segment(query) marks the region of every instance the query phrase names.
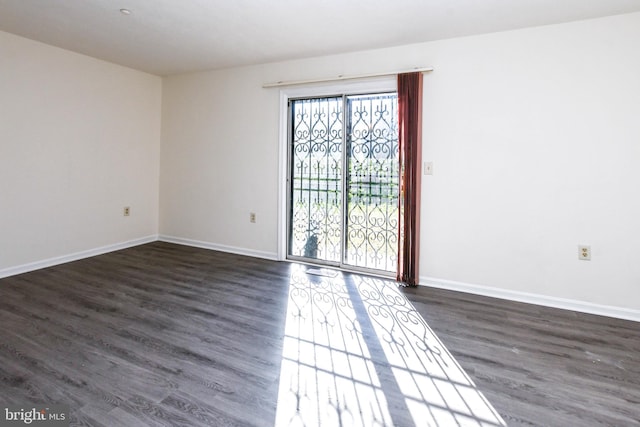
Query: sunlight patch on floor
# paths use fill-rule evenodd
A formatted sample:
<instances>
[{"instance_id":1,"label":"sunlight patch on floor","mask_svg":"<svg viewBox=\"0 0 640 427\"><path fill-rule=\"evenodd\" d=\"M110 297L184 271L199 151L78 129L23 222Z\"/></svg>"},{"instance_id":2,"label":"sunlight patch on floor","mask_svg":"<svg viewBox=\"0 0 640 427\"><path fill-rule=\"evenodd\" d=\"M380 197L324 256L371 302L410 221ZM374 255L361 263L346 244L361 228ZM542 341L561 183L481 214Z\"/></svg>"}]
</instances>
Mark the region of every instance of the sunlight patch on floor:
<instances>
[{"instance_id":1,"label":"sunlight patch on floor","mask_svg":"<svg viewBox=\"0 0 640 427\"><path fill-rule=\"evenodd\" d=\"M303 266L292 265L276 420L275 425L292 427L305 426L445 426L454 425L487 426L505 426L503 421L436 337L422 318L393 282L359 276L344 276L340 273L333 277L307 275Z\"/></svg>"},{"instance_id":2,"label":"sunlight patch on floor","mask_svg":"<svg viewBox=\"0 0 640 427\"><path fill-rule=\"evenodd\" d=\"M485 426L505 425L497 413L440 341L411 303L403 296L396 286L388 281L367 277L353 276L353 282L365 308L398 385L405 399L416 425L428 425L439 426L460 425Z\"/></svg>"}]
</instances>

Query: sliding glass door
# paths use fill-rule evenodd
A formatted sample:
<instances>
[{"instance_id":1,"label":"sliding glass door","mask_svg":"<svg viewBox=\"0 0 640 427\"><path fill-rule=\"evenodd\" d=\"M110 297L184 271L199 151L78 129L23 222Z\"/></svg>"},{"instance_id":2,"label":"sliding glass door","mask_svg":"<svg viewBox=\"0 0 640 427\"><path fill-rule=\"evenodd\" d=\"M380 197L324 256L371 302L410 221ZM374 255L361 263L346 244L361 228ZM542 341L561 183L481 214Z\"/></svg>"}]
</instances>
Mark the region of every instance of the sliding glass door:
<instances>
[{"instance_id":1,"label":"sliding glass door","mask_svg":"<svg viewBox=\"0 0 640 427\"><path fill-rule=\"evenodd\" d=\"M397 95L393 93L384 93L289 100L289 204L288 257L323 264L361 269L394 272L397 264L398 226L399 165L398 160Z\"/></svg>"},{"instance_id":2,"label":"sliding glass door","mask_svg":"<svg viewBox=\"0 0 640 427\"><path fill-rule=\"evenodd\" d=\"M343 99L339 97L292 100L290 104L291 131L290 136L290 180L289 255L333 263L341 263L343 234L342 230L343 216L343 154L344 142Z\"/></svg>"}]
</instances>

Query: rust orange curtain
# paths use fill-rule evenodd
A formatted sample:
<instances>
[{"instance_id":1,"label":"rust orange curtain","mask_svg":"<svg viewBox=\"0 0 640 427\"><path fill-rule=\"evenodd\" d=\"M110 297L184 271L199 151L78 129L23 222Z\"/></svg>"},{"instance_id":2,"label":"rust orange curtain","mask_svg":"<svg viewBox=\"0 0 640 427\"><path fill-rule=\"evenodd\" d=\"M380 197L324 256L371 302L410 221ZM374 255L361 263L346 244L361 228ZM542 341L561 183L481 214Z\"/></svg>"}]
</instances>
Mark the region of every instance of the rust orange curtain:
<instances>
[{"instance_id":1,"label":"rust orange curtain","mask_svg":"<svg viewBox=\"0 0 640 427\"><path fill-rule=\"evenodd\" d=\"M422 108L423 76L421 72L398 74L397 89L398 93L400 184L400 219L399 224L400 230L397 271L397 280L411 286L418 285L419 275L418 267L419 261L421 172L422 130Z\"/></svg>"}]
</instances>

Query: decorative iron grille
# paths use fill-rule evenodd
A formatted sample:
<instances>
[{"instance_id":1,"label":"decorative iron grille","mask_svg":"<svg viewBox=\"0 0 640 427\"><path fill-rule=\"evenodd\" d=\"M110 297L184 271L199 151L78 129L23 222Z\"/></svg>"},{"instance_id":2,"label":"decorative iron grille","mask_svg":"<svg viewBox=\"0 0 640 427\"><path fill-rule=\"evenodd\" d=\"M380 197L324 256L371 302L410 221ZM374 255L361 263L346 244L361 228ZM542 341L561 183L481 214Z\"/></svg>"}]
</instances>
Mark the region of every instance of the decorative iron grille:
<instances>
[{"instance_id":1,"label":"decorative iron grille","mask_svg":"<svg viewBox=\"0 0 640 427\"><path fill-rule=\"evenodd\" d=\"M398 136L397 121L397 94L381 94L347 97L348 113L348 163L346 221L345 231L347 235L345 259L346 264L368 268L391 271L395 271L397 265L399 206L398 198L399 192Z\"/></svg>"},{"instance_id":2,"label":"decorative iron grille","mask_svg":"<svg viewBox=\"0 0 640 427\"><path fill-rule=\"evenodd\" d=\"M292 103L291 112L293 120L291 172L292 176L289 251L291 255L327 261L340 262L342 235L341 227L342 201L343 102L341 97L297 100Z\"/></svg>"},{"instance_id":3,"label":"decorative iron grille","mask_svg":"<svg viewBox=\"0 0 640 427\"><path fill-rule=\"evenodd\" d=\"M294 100L291 105L291 190L289 227L289 255L335 263L380 270L395 271L397 263L398 231L398 175L397 94L379 94Z\"/></svg>"}]
</instances>

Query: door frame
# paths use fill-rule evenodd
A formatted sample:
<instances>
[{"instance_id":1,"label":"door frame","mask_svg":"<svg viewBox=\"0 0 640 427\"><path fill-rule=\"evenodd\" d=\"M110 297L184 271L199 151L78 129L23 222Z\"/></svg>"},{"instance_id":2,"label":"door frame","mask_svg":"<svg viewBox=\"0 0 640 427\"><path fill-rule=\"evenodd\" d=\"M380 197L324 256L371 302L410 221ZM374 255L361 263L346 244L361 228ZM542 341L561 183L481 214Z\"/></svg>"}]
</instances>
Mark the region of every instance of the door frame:
<instances>
[{"instance_id":1,"label":"door frame","mask_svg":"<svg viewBox=\"0 0 640 427\"><path fill-rule=\"evenodd\" d=\"M288 206L289 152L289 119L288 104L290 99L295 98L331 96L340 95L354 95L372 93L397 91L397 81L394 75L364 79L357 79L310 85L286 87L280 90L279 148L278 195L278 260L287 261L287 241L288 227L287 218Z\"/></svg>"}]
</instances>

